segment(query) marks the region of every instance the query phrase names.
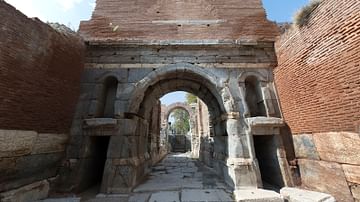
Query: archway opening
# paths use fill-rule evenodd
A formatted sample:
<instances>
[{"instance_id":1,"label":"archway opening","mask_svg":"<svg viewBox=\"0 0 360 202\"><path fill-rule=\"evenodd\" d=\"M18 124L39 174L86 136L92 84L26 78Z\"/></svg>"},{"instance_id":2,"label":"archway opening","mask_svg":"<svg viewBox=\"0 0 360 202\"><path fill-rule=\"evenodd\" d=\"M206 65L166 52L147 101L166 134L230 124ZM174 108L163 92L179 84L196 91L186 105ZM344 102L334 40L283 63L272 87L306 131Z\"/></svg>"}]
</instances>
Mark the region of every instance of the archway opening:
<instances>
[{"instance_id":1,"label":"archway opening","mask_svg":"<svg viewBox=\"0 0 360 202\"><path fill-rule=\"evenodd\" d=\"M190 117L189 113L185 110L180 108L177 109L174 109L170 114L167 120L169 126L167 130L168 135L167 133L169 143L171 146L171 152L176 152L185 153L189 151L191 151L191 136L192 136L190 128Z\"/></svg>"},{"instance_id":2,"label":"archway opening","mask_svg":"<svg viewBox=\"0 0 360 202\"><path fill-rule=\"evenodd\" d=\"M222 115L225 113L225 109L220 92L214 84L210 80L195 73L188 71L179 73L178 71L171 71L165 75L155 77L151 79L144 80L145 84L137 84L143 86L147 90L134 93L141 96L135 97L131 102L130 108L137 117L141 117L141 122L145 122L144 127L148 126L148 135L153 136L146 139L153 142L148 142L151 162L152 167L150 175L164 175L170 178L174 177L173 173L177 176L181 176L181 179L172 180L168 182L172 186L188 186L188 184L195 184L200 182L199 187L203 187L203 183L206 183L209 187L216 186L217 182L221 181L225 187L224 174L228 170L226 166L227 152L227 145L226 122L221 119ZM159 104L159 99L166 94L177 91L181 91L192 94L198 98L196 103L194 103L196 110L196 105L202 105L202 115L207 118L207 124L202 124L202 128L195 129L195 131L201 131L192 136L191 141L191 151L184 155L177 156L172 154L168 155L162 162L160 157L161 153L156 153L154 146L158 134L151 132L156 130L152 120L157 120L153 112L158 113ZM135 191L146 191L146 185L142 184L135 189ZM206 176L197 176L199 170L203 170L207 172ZM166 123L161 126L168 127L170 121L163 121ZM213 170L208 168L213 166ZM207 182L203 182L205 177ZM188 179L185 183L184 179ZM170 170L168 164L170 164Z\"/></svg>"}]
</instances>

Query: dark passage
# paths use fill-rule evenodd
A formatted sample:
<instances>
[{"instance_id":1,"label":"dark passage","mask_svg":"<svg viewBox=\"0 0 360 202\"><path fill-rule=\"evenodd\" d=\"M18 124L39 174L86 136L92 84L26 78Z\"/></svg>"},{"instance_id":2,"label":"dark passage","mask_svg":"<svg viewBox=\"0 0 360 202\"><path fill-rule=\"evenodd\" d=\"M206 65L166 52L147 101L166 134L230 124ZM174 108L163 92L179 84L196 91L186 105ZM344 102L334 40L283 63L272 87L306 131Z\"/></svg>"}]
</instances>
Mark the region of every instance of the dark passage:
<instances>
[{"instance_id":1,"label":"dark passage","mask_svg":"<svg viewBox=\"0 0 360 202\"><path fill-rule=\"evenodd\" d=\"M275 136L271 135L264 135L262 136L258 135L254 137L254 142L256 157L258 160L262 178L264 189L271 189L277 191L284 187L284 182L282 176L280 167L277 155L277 147L276 140Z\"/></svg>"},{"instance_id":2,"label":"dark passage","mask_svg":"<svg viewBox=\"0 0 360 202\"><path fill-rule=\"evenodd\" d=\"M89 163L91 165L88 167L89 171L88 177L92 180L89 183L88 187L95 186L97 186L101 184L104 168L107 157L107 153L110 137L106 136L102 137L90 137L91 145L92 145L91 150L91 159Z\"/></svg>"}]
</instances>

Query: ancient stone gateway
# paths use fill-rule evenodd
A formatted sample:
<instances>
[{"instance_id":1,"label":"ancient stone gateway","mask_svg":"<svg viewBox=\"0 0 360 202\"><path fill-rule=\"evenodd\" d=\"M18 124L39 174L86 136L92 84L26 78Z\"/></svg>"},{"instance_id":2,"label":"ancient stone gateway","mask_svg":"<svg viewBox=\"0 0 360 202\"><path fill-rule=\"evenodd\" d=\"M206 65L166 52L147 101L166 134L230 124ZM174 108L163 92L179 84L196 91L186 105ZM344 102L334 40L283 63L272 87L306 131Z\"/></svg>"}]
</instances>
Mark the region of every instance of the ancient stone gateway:
<instances>
[{"instance_id":1,"label":"ancient stone gateway","mask_svg":"<svg viewBox=\"0 0 360 202\"><path fill-rule=\"evenodd\" d=\"M190 122L195 122L195 117L193 110L192 110L190 105L181 102L177 102L165 107L164 117L162 119L163 122L166 122L168 121L171 114L174 110L179 109L185 110L189 115L190 119ZM164 123L162 124L165 125Z\"/></svg>"},{"instance_id":2,"label":"ancient stone gateway","mask_svg":"<svg viewBox=\"0 0 360 202\"><path fill-rule=\"evenodd\" d=\"M195 3L154 1L152 5L142 4L131 4L127 1L119 1L99 0L92 20L81 24L80 32L87 42L87 53L85 69L82 82L82 91L73 125L71 142L68 148L67 163L62 169L62 176L64 187L79 191L87 188L95 183L101 183L101 193L129 193L149 172L149 168L157 162L164 154L158 143L160 132L160 111L159 98L168 93L175 91L186 91L199 97L208 107L214 142L212 164L217 173L234 189L249 187L262 187L264 181L278 187L292 186L291 176L280 136L280 128L283 124L273 81L272 71L276 64L274 41L277 34L276 25L267 21L260 0L231 1L232 6L226 7L227 2L201 1ZM179 18L187 13L193 13L188 19L184 20ZM134 11L147 10L146 18L141 14ZM251 5L255 12L249 12L249 8L243 5ZM205 8L211 8L212 12L201 12ZM232 7L238 7L236 11L231 10ZM113 8L120 9L112 13Z\"/></svg>"},{"instance_id":3,"label":"ancient stone gateway","mask_svg":"<svg viewBox=\"0 0 360 202\"><path fill-rule=\"evenodd\" d=\"M199 137L195 132L196 116L194 113L194 109L191 108L191 106L185 103L180 102L176 102L168 106L164 109L163 117L161 117L161 122L164 127L162 130L164 138L169 142L173 144L172 151L177 151L175 147L175 146L179 146L180 151L184 152L187 151L195 151L199 149L198 147L199 143ZM169 136L170 134L168 121L172 112L177 109L180 109L185 111L189 116L189 123L190 129L189 134L175 134L175 136ZM198 152L194 152L192 153L196 153Z\"/></svg>"}]
</instances>

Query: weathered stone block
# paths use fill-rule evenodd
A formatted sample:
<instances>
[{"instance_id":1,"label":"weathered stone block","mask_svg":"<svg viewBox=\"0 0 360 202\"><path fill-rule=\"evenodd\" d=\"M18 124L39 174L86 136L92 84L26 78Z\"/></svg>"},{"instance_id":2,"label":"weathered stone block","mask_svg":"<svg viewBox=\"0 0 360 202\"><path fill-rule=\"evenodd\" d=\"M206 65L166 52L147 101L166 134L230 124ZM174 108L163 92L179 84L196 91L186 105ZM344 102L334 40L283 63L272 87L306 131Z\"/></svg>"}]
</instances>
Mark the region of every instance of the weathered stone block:
<instances>
[{"instance_id":1,"label":"weathered stone block","mask_svg":"<svg viewBox=\"0 0 360 202\"><path fill-rule=\"evenodd\" d=\"M17 157L13 157L11 158L0 158L0 181L4 181L7 177L8 176L12 174L15 170L16 166L16 161ZM1 191L1 187L0 189Z\"/></svg>"},{"instance_id":2,"label":"weathered stone block","mask_svg":"<svg viewBox=\"0 0 360 202\"><path fill-rule=\"evenodd\" d=\"M38 136L35 142L34 148L33 149L32 154L55 153L65 151L66 144L69 138L68 135L64 134L38 134Z\"/></svg>"},{"instance_id":3,"label":"weathered stone block","mask_svg":"<svg viewBox=\"0 0 360 202\"><path fill-rule=\"evenodd\" d=\"M20 202L28 202L35 201L43 199L47 197L49 192L49 184L45 179L44 181L36 182L26 186L13 190L6 192L0 193L0 201L5 202L15 202L13 201Z\"/></svg>"},{"instance_id":4,"label":"weathered stone block","mask_svg":"<svg viewBox=\"0 0 360 202\"><path fill-rule=\"evenodd\" d=\"M144 69L138 68L137 69L133 68L135 69L130 69L130 71L128 71L128 82L130 83L137 82L143 78L153 70L151 69L146 69L142 68Z\"/></svg>"},{"instance_id":5,"label":"weathered stone block","mask_svg":"<svg viewBox=\"0 0 360 202\"><path fill-rule=\"evenodd\" d=\"M95 116L99 105L100 105L100 102L97 100L91 100L89 105L88 116L91 117Z\"/></svg>"},{"instance_id":6,"label":"weathered stone block","mask_svg":"<svg viewBox=\"0 0 360 202\"><path fill-rule=\"evenodd\" d=\"M302 158L309 159L320 160L319 156L316 149L313 138L311 134L303 134L301 135L293 135L293 140L294 144L295 154L297 158Z\"/></svg>"},{"instance_id":7,"label":"weathered stone block","mask_svg":"<svg viewBox=\"0 0 360 202\"><path fill-rule=\"evenodd\" d=\"M286 188L282 188L280 191L281 196L288 202L336 202L335 198L328 194L318 192L310 191L296 188L284 187Z\"/></svg>"},{"instance_id":8,"label":"weathered stone block","mask_svg":"<svg viewBox=\"0 0 360 202\"><path fill-rule=\"evenodd\" d=\"M0 130L0 158L3 157L11 157L20 156L28 154L30 154L33 148L36 138L38 134L36 132L32 131L9 130L8 130Z\"/></svg>"},{"instance_id":9,"label":"weathered stone block","mask_svg":"<svg viewBox=\"0 0 360 202\"><path fill-rule=\"evenodd\" d=\"M352 184L350 187L352 194L355 200L355 202L356 202L360 201L360 185L358 184Z\"/></svg>"},{"instance_id":10,"label":"weathered stone block","mask_svg":"<svg viewBox=\"0 0 360 202\"><path fill-rule=\"evenodd\" d=\"M118 86L116 96L117 99L122 100L129 100L136 87L135 85L131 83L127 84L119 83Z\"/></svg>"},{"instance_id":11,"label":"weathered stone block","mask_svg":"<svg viewBox=\"0 0 360 202\"><path fill-rule=\"evenodd\" d=\"M321 161L300 159L299 162L300 169L302 180L302 185L311 189L322 192L331 194L333 196L340 202L347 202L353 200L343 171L341 165L334 163L327 162Z\"/></svg>"},{"instance_id":12,"label":"weathered stone block","mask_svg":"<svg viewBox=\"0 0 360 202\"><path fill-rule=\"evenodd\" d=\"M348 165L343 164L342 166L346 177L347 181L358 184L360 184L360 166Z\"/></svg>"},{"instance_id":13,"label":"weathered stone block","mask_svg":"<svg viewBox=\"0 0 360 202\"><path fill-rule=\"evenodd\" d=\"M196 189L183 189L181 193L181 200L183 201L190 202L209 201L217 201L228 202L233 201L229 194L227 194L224 190L210 189L200 189L202 190Z\"/></svg>"},{"instance_id":14,"label":"weathered stone block","mask_svg":"<svg viewBox=\"0 0 360 202\"><path fill-rule=\"evenodd\" d=\"M247 190L237 190L234 192L235 196L237 202L284 202L284 201L280 195L274 191L265 190L261 189L249 189Z\"/></svg>"},{"instance_id":15,"label":"weathered stone block","mask_svg":"<svg viewBox=\"0 0 360 202\"><path fill-rule=\"evenodd\" d=\"M20 157L10 158L6 159L4 163L10 163L10 165L5 167L0 174L0 191L8 190L13 189L17 187L23 186L30 183L55 176L58 167L64 154L62 153L53 153L49 154L31 155Z\"/></svg>"},{"instance_id":16,"label":"weathered stone block","mask_svg":"<svg viewBox=\"0 0 360 202\"><path fill-rule=\"evenodd\" d=\"M316 147L320 157L323 160L341 163L350 164L355 164L360 165L360 135L356 133L342 132L336 133L335 131L330 133L322 133L314 134L313 136Z\"/></svg>"}]
</instances>

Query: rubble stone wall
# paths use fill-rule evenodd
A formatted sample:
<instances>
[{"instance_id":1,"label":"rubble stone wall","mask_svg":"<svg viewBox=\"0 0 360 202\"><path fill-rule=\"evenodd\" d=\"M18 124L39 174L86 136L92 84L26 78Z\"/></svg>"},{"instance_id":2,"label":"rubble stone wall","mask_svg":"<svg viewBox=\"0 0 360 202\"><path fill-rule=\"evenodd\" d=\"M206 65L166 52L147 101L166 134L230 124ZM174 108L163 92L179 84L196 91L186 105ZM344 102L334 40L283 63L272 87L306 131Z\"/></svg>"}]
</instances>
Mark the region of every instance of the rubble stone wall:
<instances>
[{"instance_id":1,"label":"rubble stone wall","mask_svg":"<svg viewBox=\"0 0 360 202\"><path fill-rule=\"evenodd\" d=\"M298 160L303 186L332 194L340 201L360 200L360 137L359 133L360 117L360 42L359 38L360 26L360 16L359 12L360 2L356 0L343 1L330 0L322 2L311 14L307 24L300 28L292 28L281 36L276 45L279 66L275 69L275 79L285 120L290 127L293 135L296 156Z\"/></svg>"},{"instance_id":2,"label":"rubble stone wall","mask_svg":"<svg viewBox=\"0 0 360 202\"><path fill-rule=\"evenodd\" d=\"M3 1L0 1L0 25L1 29L0 42L0 152L0 201L21 201L18 197L26 197L14 193L22 194L22 191L16 192L5 192L48 179L56 176L57 168L64 155L65 147L68 141L71 123L75 111L75 107L79 94L80 79L83 66L84 47L83 42L77 35L59 25L54 25L55 29L37 19L30 19ZM48 183L44 182L47 186L29 186L35 189L48 190Z\"/></svg>"}]
</instances>

